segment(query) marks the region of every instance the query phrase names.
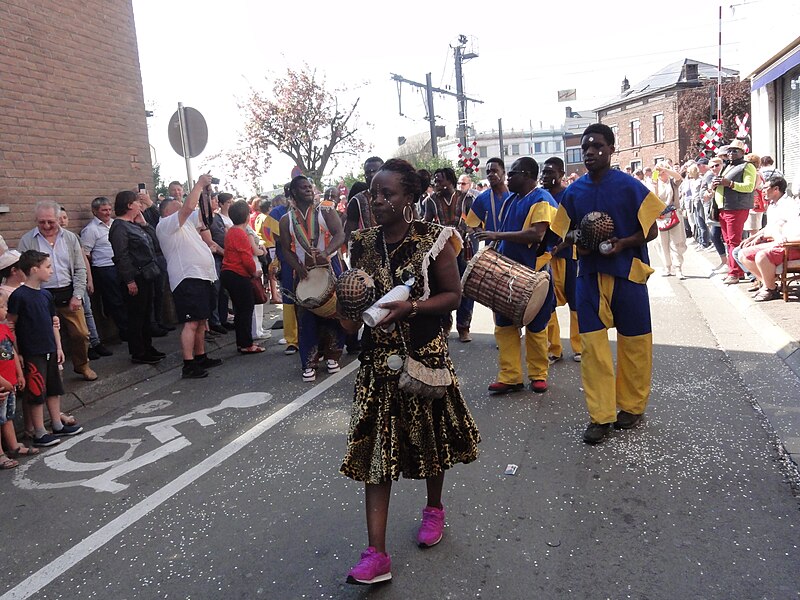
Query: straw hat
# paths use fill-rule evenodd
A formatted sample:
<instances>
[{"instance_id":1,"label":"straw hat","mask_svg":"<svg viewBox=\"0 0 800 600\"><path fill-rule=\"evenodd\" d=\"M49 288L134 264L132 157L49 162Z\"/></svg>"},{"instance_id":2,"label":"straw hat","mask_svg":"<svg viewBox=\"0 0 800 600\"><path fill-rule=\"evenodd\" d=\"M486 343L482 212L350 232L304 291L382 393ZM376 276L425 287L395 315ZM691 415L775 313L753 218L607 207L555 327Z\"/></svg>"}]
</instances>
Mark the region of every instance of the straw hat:
<instances>
[{"instance_id":1,"label":"straw hat","mask_svg":"<svg viewBox=\"0 0 800 600\"><path fill-rule=\"evenodd\" d=\"M12 265L16 264L19 260L21 255L17 250L9 249L1 234L0 237L0 271Z\"/></svg>"},{"instance_id":2,"label":"straw hat","mask_svg":"<svg viewBox=\"0 0 800 600\"><path fill-rule=\"evenodd\" d=\"M732 140L727 146L729 150L734 148L742 150L744 152L748 151L745 144L743 140L737 139Z\"/></svg>"}]
</instances>

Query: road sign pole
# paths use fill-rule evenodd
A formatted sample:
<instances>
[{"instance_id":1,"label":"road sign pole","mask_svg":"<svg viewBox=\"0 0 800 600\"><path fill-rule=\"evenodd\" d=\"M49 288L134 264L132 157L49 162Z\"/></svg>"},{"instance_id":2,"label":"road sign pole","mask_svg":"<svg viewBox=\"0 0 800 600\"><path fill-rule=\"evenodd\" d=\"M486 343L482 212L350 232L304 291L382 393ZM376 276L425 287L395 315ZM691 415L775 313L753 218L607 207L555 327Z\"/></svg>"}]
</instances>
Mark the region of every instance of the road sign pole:
<instances>
[{"instance_id":1,"label":"road sign pole","mask_svg":"<svg viewBox=\"0 0 800 600\"><path fill-rule=\"evenodd\" d=\"M187 182L188 190L191 190L194 186L194 182L193 178L189 148L188 130L186 126L186 122L183 103L178 103L178 115L183 153L185 160L187 175Z\"/></svg>"}]
</instances>

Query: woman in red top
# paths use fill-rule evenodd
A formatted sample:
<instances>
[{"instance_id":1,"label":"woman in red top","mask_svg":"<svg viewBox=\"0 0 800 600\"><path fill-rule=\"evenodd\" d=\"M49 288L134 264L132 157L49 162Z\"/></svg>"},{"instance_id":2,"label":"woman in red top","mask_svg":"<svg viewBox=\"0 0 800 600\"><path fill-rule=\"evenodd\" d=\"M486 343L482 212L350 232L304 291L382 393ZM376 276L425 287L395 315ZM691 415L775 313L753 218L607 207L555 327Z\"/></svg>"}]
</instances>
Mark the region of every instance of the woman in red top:
<instances>
[{"instance_id":1,"label":"woman in red top","mask_svg":"<svg viewBox=\"0 0 800 600\"><path fill-rule=\"evenodd\" d=\"M250 280L255 274L256 270L251 243L246 232L250 210L246 201L236 201L229 210L229 216L234 225L226 232L224 251L220 278L233 303L235 312L234 319L237 346L240 353L251 354L263 352L265 349L253 343L251 326L254 309L253 289Z\"/></svg>"}]
</instances>

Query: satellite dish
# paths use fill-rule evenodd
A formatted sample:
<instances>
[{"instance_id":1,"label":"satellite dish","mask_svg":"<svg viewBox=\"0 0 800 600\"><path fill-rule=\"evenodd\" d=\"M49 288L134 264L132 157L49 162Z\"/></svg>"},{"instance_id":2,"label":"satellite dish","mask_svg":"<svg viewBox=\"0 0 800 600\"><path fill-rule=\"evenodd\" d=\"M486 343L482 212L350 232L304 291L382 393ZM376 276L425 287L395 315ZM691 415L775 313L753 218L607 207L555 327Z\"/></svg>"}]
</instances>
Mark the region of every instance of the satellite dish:
<instances>
[{"instance_id":1,"label":"satellite dish","mask_svg":"<svg viewBox=\"0 0 800 600\"><path fill-rule=\"evenodd\" d=\"M181 135L179 115L177 110L170 119L168 126L168 137L171 145L177 154L185 158L193 158L199 156L205 148L208 140L208 129L204 116L197 110L190 107L183 107L184 119L186 126L186 132L188 143L188 157L184 155Z\"/></svg>"}]
</instances>

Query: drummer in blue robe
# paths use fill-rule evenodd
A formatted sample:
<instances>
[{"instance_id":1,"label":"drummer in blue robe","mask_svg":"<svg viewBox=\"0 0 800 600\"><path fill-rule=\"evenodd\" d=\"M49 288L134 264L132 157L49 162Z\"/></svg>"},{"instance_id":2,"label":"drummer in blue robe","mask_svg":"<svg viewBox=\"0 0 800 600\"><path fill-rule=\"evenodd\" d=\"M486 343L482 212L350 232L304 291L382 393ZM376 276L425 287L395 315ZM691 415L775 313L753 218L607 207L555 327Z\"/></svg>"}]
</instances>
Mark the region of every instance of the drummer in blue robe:
<instances>
[{"instance_id":1,"label":"drummer in blue robe","mask_svg":"<svg viewBox=\"0 0 800 600\"><path fill-rule=\"evenodd\" d=\"M577 245L579 260L576 291L582 350L581 375L591 421L583 436L585 443L594 444L603 441L613 425L618 429L631 429L642 419L649 397L652 372L652 341L649 299L646 282L653 270L650 266L646 243L658 235L655 219L666 206L637 179L610 167L615 141L613 131L604 124L592 124L584 131L581 141L584 163L589 172L567 188L551 228L567 241L575 239L573 233L588 212L598 211L607 213L615 223L610 252L588 251ZM616 373L607 332L612 326L617 328L617 362Z\"/></svg>"},{"instance_id":2,"label":"drummer in blue robe","mask_svg":"<svg viewBox=\"0 0 800 600\"><path fill-rule=\"evenodd\" d=\"M508 185L511 195L504 204L499 218L500 224L498 231L482 231L477 234L478 240L499 241L497 251L511 259L533 269L549 271L550 250L559 240L550 229L550 225L556 214L557 204L548 191L537 187L539 165L532 157L523 157L514 162L507 174ZM548 293L544 303L534 319L528 324L525 330L527 370L532 391L543 394L548 388L547 325L555 308L555 294L551 280ZM495 337L499 352L499 371L497 380L488 387L490 392L500 393L523 390L523 378L520 335L519 329L505 316L495 313Z\"/></svg>"},{"instance_id":3,"label":"drummer in blue robe","mask_svg":"<svg viewBox=\"0 0 800 600\"><path fill-rule=\"evenodd\" d=\"M486 164L486 177L491 187L478 195L472 203L465 221L468 228L475 230L499 231L500 226L500 217L503 205L510 194L506 184L506 174L504 162L499 158L494 157L489 159Z\"/></svg>"},{"instance_id":4,"label":"drummer in blue robe","mask_svg":"<svg viewBox=\"0 0 800 600\"><path fill-rule=\"evenodd\" d=\"M570 322L569 337L574 362L580 362L582 349L580 339L575 291L577 274L577 258L574 247L568 245L552 256L550 264L557 303L557 307L567 305L569 309ZM549 191L559 205L567 189L561 184L564 176L564 161L558 157L551 157L546 160L542 168L541 181L543 187ZM548 325L549 360L551 364L561 360L563 356L563 348L557 312L554 311Z\"/></svg>"}]
</instances>

